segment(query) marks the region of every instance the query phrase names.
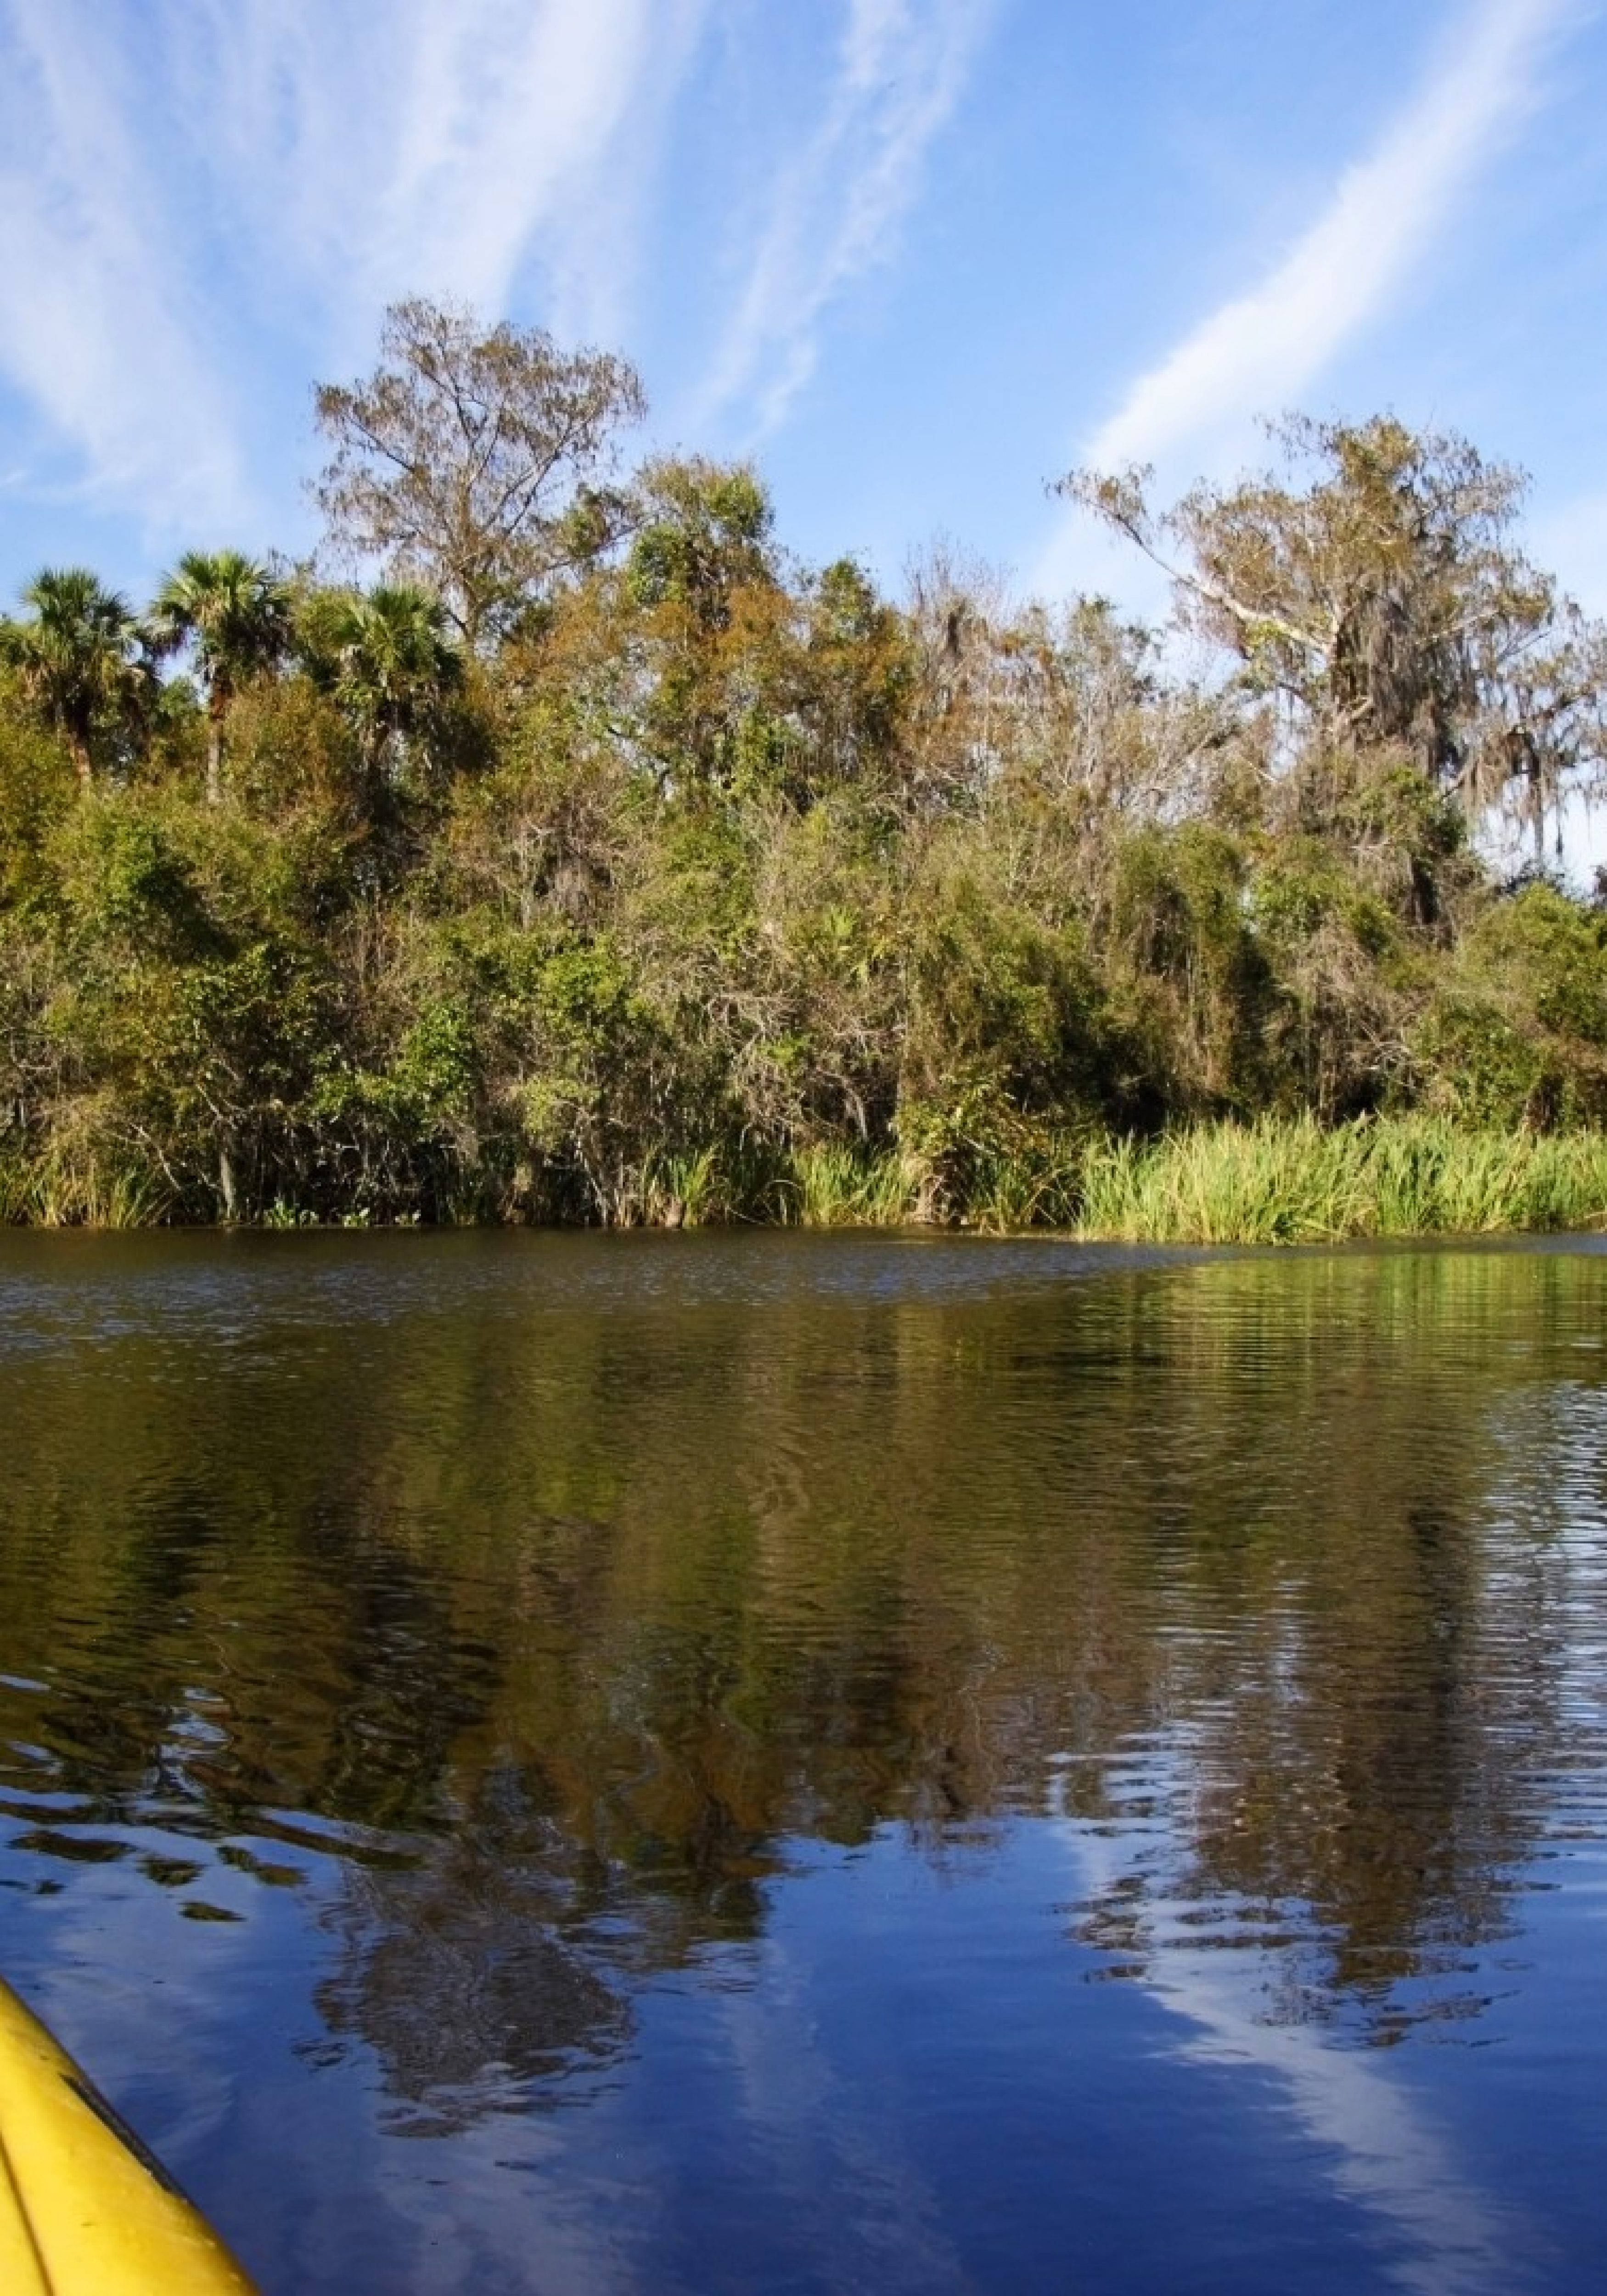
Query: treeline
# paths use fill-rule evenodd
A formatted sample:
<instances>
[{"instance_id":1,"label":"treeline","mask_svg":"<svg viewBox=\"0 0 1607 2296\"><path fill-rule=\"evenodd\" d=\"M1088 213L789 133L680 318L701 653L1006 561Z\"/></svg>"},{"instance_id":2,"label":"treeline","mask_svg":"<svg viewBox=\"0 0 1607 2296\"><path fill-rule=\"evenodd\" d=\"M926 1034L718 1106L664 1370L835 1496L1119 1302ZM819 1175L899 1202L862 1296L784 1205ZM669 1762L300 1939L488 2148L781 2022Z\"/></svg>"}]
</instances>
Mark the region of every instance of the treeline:
<instances>
[{"instance_id":1,"label":"treeline","mask_svg":"<svg viewBox=\"0 0 1607 2296\"><path fill-rule=\"evenodd\" d=\"M782 549L756 472L689 457L620 466L642 390L624 362L417 301L389 313L374 374L317 394L328 545L312 568L192 552L140 612L82 569L42 571L0 633L0 1215L32 1220L652 1220L865 1217L1073 1221L1109 1147L1226 1120L1334 1127L1406 1116L1533 1136L1598 1126L1607 1112L1607 911L1569 892L1544 858L1563 796L1598 775L1607 750L1607 646L1516 545L1520 480L1456 439L1414 434L1392 420L1283 428L1273 472L1154 511L1138 475L1077 474L1064 488L1168 568L1191 655L1093 600L1025 608L950 553L929 552L895 603L850 560L809 569ZM1537 857L1503 880L1479 856L1497 816L1526 824Z\"/></svg>"}]
</instances>

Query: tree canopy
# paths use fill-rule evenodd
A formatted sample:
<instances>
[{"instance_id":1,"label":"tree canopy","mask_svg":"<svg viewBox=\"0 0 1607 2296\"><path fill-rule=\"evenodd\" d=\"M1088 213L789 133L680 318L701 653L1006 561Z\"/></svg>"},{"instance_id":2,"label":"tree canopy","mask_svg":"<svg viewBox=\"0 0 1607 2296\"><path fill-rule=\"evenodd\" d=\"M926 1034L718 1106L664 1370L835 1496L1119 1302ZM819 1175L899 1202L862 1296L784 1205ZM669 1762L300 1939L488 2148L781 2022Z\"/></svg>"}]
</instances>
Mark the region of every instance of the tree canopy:
<instances>
[{"instance_id":1,"label":"tree canopy","mask_svg":"<svg viewBox=\"0 0 1607 2296\"><path fill-rule=\"evenodd\" d=\"M1225 488L1201 484L1164 511L1150 505L1147 472L1074 472L1058 485L1171 574L1184 619L1239 659L1246 688L1279 696L1298 717L1302 738L1322 745L1394 743L1474 818L1492 806L1515 807L1528 821L1543 852L1545 822L1573 780L1607 767L1607 643L1520 549L1515 530L1525 480L1455 435L1414 431L1390 415L1354 425L1292 417L1271 428L1282 467Z\"/></svg>"},{"instance_id":2,"label":"tree canopy","mask_svg":"<svg viewBox=\"0 0 1607 2296\"><path fill-rule=\"evenodd\" d=\"M165 652L190 648L207 697L209 723L206 788L209 802L221 801L223 745L230 708L240 687L253 676L276 668L290 653L291 639L291 604L289 591L268 567L237 551L187 552L163 581L151 607L150 624L154 644Z\"/></svg>"},{"instance_id":3,"label":"tree canopy","mask_svg":"<svg viewBox=\"0 0 1607 2296\"><path fill-rule=\"evenodd\" d=\"M122 594L106 588L88 569L70 567L43 570L23 590L27 617L0 624L0 657L17 671L24 692L68 746L78 778L86 787L93 776L97 751L127 744L154 700L154 681L144 633Z\"/></svg>"},{"instance_id":4,"label":"tree canopy","mask_svg":"<svg viewBox=\"0 0 1607 2296\"><path fill-rule=\"evenodd\" d=\"M1283 425L1277 468L1154 509L1143 475L1074 477L1065 488L1172 570L1185 621L1214 643L1206 668L1100 600L1025 601L954 545L928 548L895 598L849 555L812 567L786 550L759 471L687 454L618 470L619 433L641 396L624 364L416 303L391 313L377 378L327 402L339 437L334 521L370 577L337 583L228 549L183 554L143 618L85 570L47 569L0 632L0 1218L646 1219L677 1217L1072 1219L1134 1143L1210 1127L1288 1123L1305 1142L1387 1120L1497 1128L1528 1143L1607 1128L1607 913L1520 843L1601 771L1607 676L1602 637L1522 551L1520 478L1462 441L1398 422ZM1439 1134L1404 1155L1448 1170Z\"/></svg>"},{"instance_id":5,"label":"tree canopy","mask_svg":"<svg viewBox=\"0 0 1607 2296\"><path fill-rule=\"evenodd\" d=\"M368 593L329 589L313 594L304 606L299 636L303 656L313 682L335 700L357 734L368 772L377 777L400 763L399 753L411 740L425 741L443 703L462 686L463 659L450 632L446 608L431 593L409 584L380 584Z\"/></svg>"},{"instance_id":6,"label":"tree canopy","mask_svg":"<svg viewBox=\"0 0 1607 2296\"><path fill-rule=\"evenodd\" d=\"M588 563L624 529L627 505L610 482L617 468L618 434L645 412L641 381L627 360L599 350L562 351L544 331L503 323L483 331L470 311L412 298L389 307L381 327L380 364L367 379L350 384L321 383L315 391L316 422L332 451L314 488L335 553L434 588L471 649L499 635L560 576Z\"/></svg>"}]
</instances>

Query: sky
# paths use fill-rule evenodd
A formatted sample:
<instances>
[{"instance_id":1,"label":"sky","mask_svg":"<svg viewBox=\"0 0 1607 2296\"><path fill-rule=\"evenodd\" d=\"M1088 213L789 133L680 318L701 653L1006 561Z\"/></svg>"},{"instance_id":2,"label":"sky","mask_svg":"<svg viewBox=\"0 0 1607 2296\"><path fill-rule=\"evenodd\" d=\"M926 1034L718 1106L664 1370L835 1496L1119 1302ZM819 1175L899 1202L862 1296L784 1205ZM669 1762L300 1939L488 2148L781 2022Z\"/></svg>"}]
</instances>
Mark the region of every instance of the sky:
<instances>
[{"instance_id":1,"label":"sky","mask_svg":"<svg viewBox=\"0 0 1607 2296\"><path fill-rule=\"evenodd\" d=\"M85 562L140 603L184 548L307 551L316 542L311 386L368 372L387 302L422 292L629 356L652 402L638 447L753 459L773 490L780 538L809 562L852 553L896 593L913 556L941 539L1035 595L1098 589L1138 613L1164 611L1152 575L1045 490L1074 464L1153 463L1162 497L1264 461L1259 419L1294 409L1351 421L1381 411L1457 432L1531 474L1527 545L1593 612L1607 604L1607 0L0 0L0 603L44 563Z\"/></svg>"}]
</instances>

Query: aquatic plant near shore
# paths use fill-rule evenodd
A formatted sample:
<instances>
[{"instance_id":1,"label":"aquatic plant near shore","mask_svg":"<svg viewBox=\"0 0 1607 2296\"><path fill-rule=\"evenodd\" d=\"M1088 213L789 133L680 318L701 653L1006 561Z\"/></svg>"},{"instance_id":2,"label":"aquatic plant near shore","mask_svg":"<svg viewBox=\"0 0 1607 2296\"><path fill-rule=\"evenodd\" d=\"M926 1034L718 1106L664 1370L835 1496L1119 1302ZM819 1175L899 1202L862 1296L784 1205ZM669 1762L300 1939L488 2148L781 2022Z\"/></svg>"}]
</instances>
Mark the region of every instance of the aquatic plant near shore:
<instances>
[{"instance_id":1,"label":"aquatic plant near shore","mask_svg":"<svg viewBox=\"0 0 1607 2296\"><path fill-rule=\"evenodd\" d=\"M1607 1219L1607 1136L1596 1133L1544 1135L1463 1129L1444 1118L1404 1115L1324 1128L1308 1118L1203 1126L1148 1142L1115 1138L1090 1148L1083 1163L1076 1226L1083 1235L1124 1241L1259 1244L1332 1242L1355 1238L1584 1227Z\"/></svg>"},{"instance_id":2,"label":"aquatic plant near shore","mask_svg":"<svg viewBox=\"0 0 1607 2296\"><path fill-rule=\"evenodd\" d=\"M109 1158L90 1153L78 1156L58 1155L33 1165L19 1158L0 1164L0 1225L47 1227L81 1226L105 1229L127 1229L161 1226L172 1212L172 1196L151 1173L119 1165Z\"/></svg>"},{"instance_id":3,"label":"aquatic plant near shore","mask_svg":"<svg viewBox=\"0 0 1607 2296\"><path fill-rule=\"evenodd\" d=\"M917 1216L922 1177L918 1168L896 1152L871 1155L840 1144L820 1143L794 1152L775 1192L782 1222L812 1227L893 1226L913 1223Z\"/></svg>"},{"instance_id":4,"label":"aquatic plant near shore","mask_svg":"<svg viewBox=\"0 0 1607 2296\"><path fill-rule=\"evenodd\" d=\"M992 1232L1059 1231L1097 1241L1244 1245L1314 1244L1360 1239L1557 1230L1607 1224L1607 1134L1583 1130L1554 1135L1464 1128L1446 1118L1407 1114L1324 1128L1308 1116L1203 1124L1149 1138L1103 1133L1053 1136L1037 1153L980 1159L962 1195L944 1197L939 1224ZM872 1151L819 1142L791 1152L749 1151L730 1158L711 1146L651 1166L622 1201L621 1225L705 1226L735 1224L845 1228L933 1225L937 1201L920 1160L904 1150ZM31 1165L15 1157L0 1164L0 1225L127 1227L162 1225L178 1210L170 1191L104 1157L79 1156ZM320 1214L281 1196L258 1215L263 1226L420 1224L418 1213L343 1203ZM447 1218L496 1218L488 1194L471 1188Z\"/></svg>"}]
</instances>

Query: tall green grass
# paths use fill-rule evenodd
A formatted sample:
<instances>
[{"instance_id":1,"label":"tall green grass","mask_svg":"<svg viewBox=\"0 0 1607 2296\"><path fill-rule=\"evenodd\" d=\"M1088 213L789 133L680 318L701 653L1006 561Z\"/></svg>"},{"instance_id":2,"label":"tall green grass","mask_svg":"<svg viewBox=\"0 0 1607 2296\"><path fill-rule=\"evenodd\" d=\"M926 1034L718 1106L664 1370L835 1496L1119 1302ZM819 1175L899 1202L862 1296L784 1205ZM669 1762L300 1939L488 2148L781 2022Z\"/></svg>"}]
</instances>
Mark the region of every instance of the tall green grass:
<instances>
[{"instance_id":1,"label":"tall green grass","mask_svg":"<svg viewBox=\"0 0 1607 2296\"><path fill-rule=\"evenodd\" d=\"M915 1220L920 1204L922 1174L917 1167L897 1153L876 1153L834 1143L822 1143L794 1151L775 1186L773 1197L783 1223L813 1227L896 1226Z\"/></svg>"},{"instance_id":2,"label":"tall green grass","mask_svg":"<svg viewBox=\"0 0 1607 2296\"><path fill-rule=\"evenodd\" d=\"M1554 1136L1462 1129L1447 1119L1412 1115L1325 1128L1307 1117L1204 1125L1149 1141L1096 1135L1049 1139L1037 1153L979 1159L962 1199L942 1198L943 1215L973 1229L1008 1232L1050 1228L1103 1240L1236 1244L1322 1243L1357 1238L1583 1227L1607 1220L1607 1135L1580 1132ZM931 1218L938 1196L918 1159L837 1144L816 1144L738 1177L708 1158L676 1171L689 1225L738 1218L816 1227L898 1226Z\"/></svg>"},{"instance_id":3,"label":"tall green grass","mask_svg":"<svg viewBox=\"0 0 1607 2296\"><path fill-rule=\"evenodd\" d=\"M1607 1225L1607 1133L1537 1134L1462 1128L1447 1119L1411 1115L1324 1128L1308 1117L1203 1125L1147 1141L1098 1134L1046 1139L1033 1153L979 1157L958 1200L912 1153L825 1142L787 1152L773 1147L698 1151L644 1166L617 1210L621 1224L710 1225L743 1222L816 1227L892 1227L939 1218L998 1233L1048 1228L1104 1241L1250 1244L1321 1243L1356 1238L1531 1231ZM34 1161L0 1158L0 1223L120 1227L155 1225L181 1213L171 1189L160 1177L78 1142ZM465 1184L463 1199L447 1206L447 1221L496 1220L499 1211L491 1191ZM312 1216L277 1201L261 1216L266 1225L298 1225ZM347 1224L373 1215L348 1206Z\"/></svg>"},{"instance_id":4,"label":"tall green grass","mask_svg":"<svg viewBox=\"0 0 1607 2296\"><path fill-rule=\"evenodd\" d=\"M1085 1236L1114 1240L1264 1244L1332 1242L1349 1238L1489 1233L1588 1226L1607 1220L1607 1136L1584 1132L1551 1136L1463 1129L1442 1119L1407 1115L1324 1129L1308 1118L1204 1126L1145 1144L1115 1138L1092 1146L1083 1158L1076 1227Z\"/></svg>"},{"instance_id":5,"label":"tall green grass","mask_svg":"<svg viewBox=\"0 0 1607 2296\"><path fill-rule=\"evenodd\" d=\"M20 1159L0 1159L0 1225L29 1225L32 1219L32 1176L29 1167Z\"/></svg>"},{"instance_id":6,"label":"tall green grass","mask_svg":"<svg viewBox=\"0 0 1607 2296\"><path fill-rule=\"evenodd\" d=\"M51 1156L32 1164L19 1160L0 1164L0 1224L48 1227L79 1226L110 1229L129 1229L160 1225L172 1211L172 1192L158 1176L101 1156L80 1154Z\"/></svg>"}]
</instances>

